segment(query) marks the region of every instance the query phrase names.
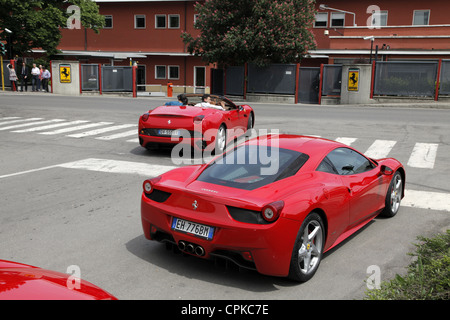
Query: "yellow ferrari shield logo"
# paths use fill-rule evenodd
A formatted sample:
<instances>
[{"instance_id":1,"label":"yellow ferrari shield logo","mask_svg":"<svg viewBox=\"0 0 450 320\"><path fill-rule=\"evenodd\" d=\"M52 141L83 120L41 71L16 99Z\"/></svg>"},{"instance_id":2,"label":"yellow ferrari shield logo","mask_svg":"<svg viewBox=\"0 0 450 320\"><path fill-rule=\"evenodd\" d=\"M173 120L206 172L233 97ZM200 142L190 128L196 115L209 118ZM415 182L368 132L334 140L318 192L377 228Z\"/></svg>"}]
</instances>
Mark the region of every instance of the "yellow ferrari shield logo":
<instances>
[{"instance_id":1,"label":"yellow ferrari shield logo","mask_svg":"<svg viewBox=\"0 0 450 320\"><path fill-rule=\"evenodd\" d=\"M358 91L359 83L359 69L349 69L348 76L348 91Z\"/></svg>"},{"instance_id":2,"label":"yellow ferrari shield logo","mask_svg":"<svg viewBox=\"0 0 450 320\"><path fill-rule=\"evenodd\" d=\"M71 81L71 65L61 65L59 66L60 72L60 82L63 83L70 83Z\"/></svg>"}]
</instances>

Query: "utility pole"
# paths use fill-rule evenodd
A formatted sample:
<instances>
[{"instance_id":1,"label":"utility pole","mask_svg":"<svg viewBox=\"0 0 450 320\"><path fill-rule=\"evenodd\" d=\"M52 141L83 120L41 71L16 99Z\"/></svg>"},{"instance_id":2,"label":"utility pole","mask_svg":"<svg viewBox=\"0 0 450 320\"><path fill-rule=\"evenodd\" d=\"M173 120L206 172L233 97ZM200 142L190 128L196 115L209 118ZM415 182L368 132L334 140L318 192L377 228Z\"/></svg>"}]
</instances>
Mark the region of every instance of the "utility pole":
<instances>
[{"instance_id":1,"label":"utility pole","mask_svg":"<svg viewBox=\"0 0 450 320\"><path fill-rule=\"evenodd\" d=\"M2 42L0 42L0 60L1 72L2 90L2 91L6 90L4 88L4 77L3 60L3 55L7 54L6 53L6 51L5 44Z\"/></svg>"}]
</instances>

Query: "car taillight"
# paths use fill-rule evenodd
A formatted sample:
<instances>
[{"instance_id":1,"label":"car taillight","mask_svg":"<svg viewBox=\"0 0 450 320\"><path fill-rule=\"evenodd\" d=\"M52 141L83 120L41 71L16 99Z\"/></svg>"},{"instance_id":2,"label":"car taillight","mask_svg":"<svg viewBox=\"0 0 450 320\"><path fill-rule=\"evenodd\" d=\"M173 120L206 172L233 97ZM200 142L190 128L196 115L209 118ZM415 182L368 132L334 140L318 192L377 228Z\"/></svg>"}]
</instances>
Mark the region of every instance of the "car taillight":
<instances>
[{"instance_id":1,"label":"car taillight","mask_svg":"<svg viewBox=\"0 0 450 320\"><path fill-rule=\"evenodd\" d=\"M144 122L148 120L149 116L149 113L146 113L142 115L142 119Z\"/></svg>"},{"instance_id":2,"label":"car taillight","mask_svg":"<svg viewBox=\"0 0 450 320\"><path fill-rule=\"evenodd\" d=\"M197 115L199 116L194 117L193 121L194 123L197 122L201 122L204 118L206 116L202 115Z\"/></svg>"},{"instance_id":3,"label":"car taillight","mask_svg":"<svg viewBox=\"0 0 450 320\"><path fill-rule=\"evenodd\" d=\"M145 180L143 184L143 187L144 191L146 194L150 194L153 190L153 186L151 181L149 180Z\"/></svg>"},{"instance_id":4,"label":"car taillight","mask_svg":"<svg viewBox=\"0 0 450 320\"><path fill-rule=\"evenodd\" d=\"M277 220L284 206L284 202L282 201L278 201L270 203L264 206L261 212L262 216L266 221L271 222Z\"/></svg>"}]
</instances>

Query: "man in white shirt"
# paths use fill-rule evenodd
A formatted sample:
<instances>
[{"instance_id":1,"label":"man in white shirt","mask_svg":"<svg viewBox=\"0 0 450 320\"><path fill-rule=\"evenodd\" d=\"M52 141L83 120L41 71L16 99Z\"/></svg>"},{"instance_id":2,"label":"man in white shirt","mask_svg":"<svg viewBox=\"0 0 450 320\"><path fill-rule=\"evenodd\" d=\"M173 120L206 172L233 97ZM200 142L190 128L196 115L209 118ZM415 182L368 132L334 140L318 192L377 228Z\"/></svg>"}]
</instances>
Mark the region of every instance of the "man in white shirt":
<instances>
[{"instance_id":1,"label":"man in white shirt","mask_svg":"<svg viewBox=\"0 0 450 320\"><path fill-rule=\"evenodd\" d=\"M222 106L216 105L215 104L211 104L211 99L209 95L208 94L204 94L202 97L202 102L196 104L195 106L198 107L203 107L212 108L220 110L224 110L223 106L224 104L222 100Z\"/></svg>"},{"instance_id":2,"label":"man in white shirt","mask_svg":"<svg viewBox=\"0 0 450 320\"><path fill-rule=\"evenodd\" d=\"M37 87L39 79L40 71L40 70L37 66L36 68L36 64L33 64L33 67L31 71L32 78L31 83L32 81L32 90L33 92L37 91L38 87L38 85Z\"/></svg>"},{"instance_id":3,"label":"man in white shirt","mask_svg":"<svg viewBox=\"0 0 450 320\"><path fill-rule=\"evenodd\" d=\"M42 74L42 83L43 91L49 92L48 87L49 80L51 76L51 75L48 69L44 67L43 70L44 70Z\"/></svg>"}]
</instances>

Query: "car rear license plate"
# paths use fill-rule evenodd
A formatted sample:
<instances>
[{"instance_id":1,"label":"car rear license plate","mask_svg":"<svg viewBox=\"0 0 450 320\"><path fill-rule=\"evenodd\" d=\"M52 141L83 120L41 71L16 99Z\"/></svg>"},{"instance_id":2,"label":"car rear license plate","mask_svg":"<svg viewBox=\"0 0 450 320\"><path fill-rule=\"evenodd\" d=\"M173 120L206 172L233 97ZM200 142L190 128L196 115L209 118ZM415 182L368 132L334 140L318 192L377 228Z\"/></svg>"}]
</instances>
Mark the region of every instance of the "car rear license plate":
<instances>
[{"instance_id":1,"label":"car rear license plate","mask_svg":"<svg viewBox=\"0 0 450 320\"><path fill-rule=\"evenodd\" d=\"M172 229L186 233L192 234L199 237L209 240L212 240L214 232L214 227L209 226L189 221L181 219L174 217L172 223Z\"/></svg>"},{"instance_id":2,"label":"car rear license plate","mask_svg":"<svg viewBox=\"0 0 450 320\"><path fill-rule=\"evenodd\" d=\"M171 136L173 135L178 136L180 135L180 130L164 129L159 129L158 131L158 135Z\"/></svg>"}]
</instances>

